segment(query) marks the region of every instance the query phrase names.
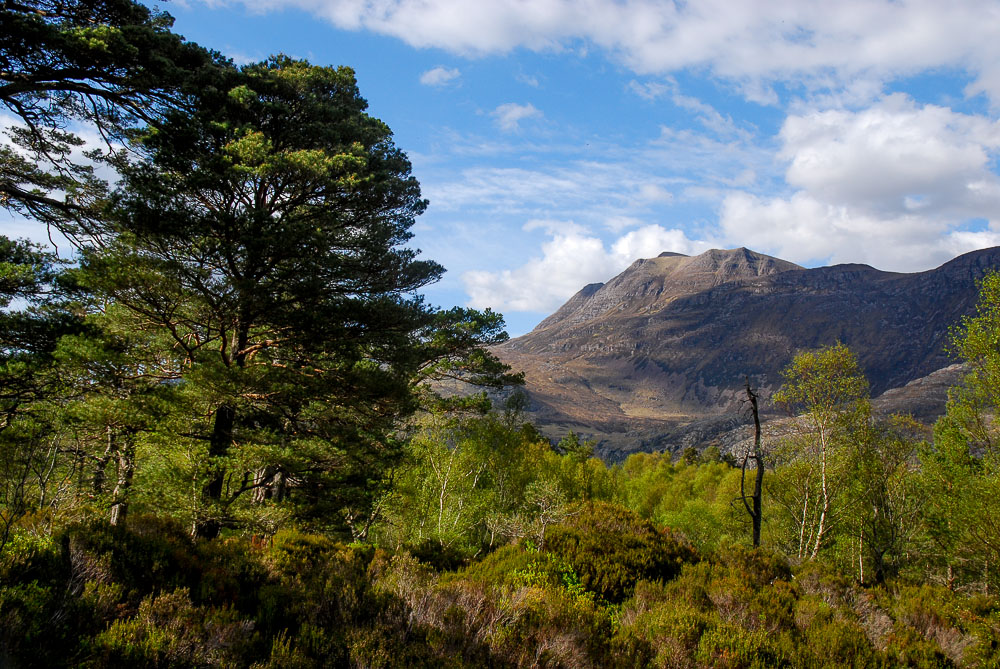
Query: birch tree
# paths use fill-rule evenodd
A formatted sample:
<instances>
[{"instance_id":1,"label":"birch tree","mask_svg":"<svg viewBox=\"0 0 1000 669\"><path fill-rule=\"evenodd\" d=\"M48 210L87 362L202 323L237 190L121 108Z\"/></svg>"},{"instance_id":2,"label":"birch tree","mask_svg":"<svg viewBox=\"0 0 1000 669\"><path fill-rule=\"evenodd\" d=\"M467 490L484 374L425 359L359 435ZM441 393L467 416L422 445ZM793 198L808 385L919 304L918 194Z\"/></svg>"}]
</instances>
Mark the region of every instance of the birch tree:
<instances>
[{"instance_id":1,"label":"birch tree","mask_svg":"<svg viewBox=\"0 0 1000 669\"><path fill-rule=\"evenodd\" d=\"M833 518L833 501L840 491L837 487L834 467L843 427L868 407L868 384L858 365L856 358L845 345L838 343L825 349L799 353L782 373L783 384L772 400L801 416L808 428L808 433L800 443L801 449L797 456L816 469L817 489L813 492L806 485L805 494L815 494L814 520L810 519L808 500L802 510L803 535L809 525L809 540L799 548L803 557L806 552L810 559L815 559L823 546Z\"/></svg>"}]
</instances>

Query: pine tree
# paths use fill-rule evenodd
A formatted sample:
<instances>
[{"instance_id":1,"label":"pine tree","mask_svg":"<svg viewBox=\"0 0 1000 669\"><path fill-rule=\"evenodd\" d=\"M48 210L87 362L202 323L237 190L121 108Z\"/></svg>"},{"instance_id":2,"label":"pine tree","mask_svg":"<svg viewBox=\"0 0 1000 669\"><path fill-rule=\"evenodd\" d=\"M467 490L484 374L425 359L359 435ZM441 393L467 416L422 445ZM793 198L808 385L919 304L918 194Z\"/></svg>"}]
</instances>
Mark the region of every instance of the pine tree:
<instances>
[{"instance_id":1,"label":"pine tree","mask_svg":"<svg viewBox=\"0 0 1000 669\"><path fill-rule=\"evenodd\" d=\"M134 329L155 331L169 339L176 380L201 408L188 425L191 437L206 443L203 506L198 510L197 533L210 538L232 519L232 510L249 497L286 499L289 495L304 516L329 518L345 499L365 495L401 450L393 435L399 419L417 409L418 385L429 377L446 374L503 384L505 368L480 346L503 340L501 317L462 309L438 311L427 306L416 291L439 278L443 269L408 246L411 225L426 206L407 160L384 123L367 115L351 69L318 67L280 56L237 72L228 90L205 90L193 112L177 111L141 137L146 159L122 167L123 179L96 247L84 255L86 282L94 290L130 312Z\"/></svg>"}]
</instances>

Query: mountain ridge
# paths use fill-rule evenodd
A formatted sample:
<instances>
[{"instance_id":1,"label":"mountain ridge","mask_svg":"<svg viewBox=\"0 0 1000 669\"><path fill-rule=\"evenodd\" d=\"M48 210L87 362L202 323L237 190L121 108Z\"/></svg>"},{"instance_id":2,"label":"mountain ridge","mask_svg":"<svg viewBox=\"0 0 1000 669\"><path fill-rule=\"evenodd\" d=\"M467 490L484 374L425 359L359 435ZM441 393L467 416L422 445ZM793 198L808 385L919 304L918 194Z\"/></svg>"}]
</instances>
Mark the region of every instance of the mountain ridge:
<instances>
[{"instance_id":1,"label":"mountain ridge","mask_svg":"<svg viewBox=\"0 0 1000 669\"><path fill-rule=\"evenodd\" d=\"M811 269L743 248L710 251L696 256L672 254L639 260L605 283L588 284L532 331L494 349L505 362L525 372L533 419L553 438L569 429L597 436L608 449L629 448L628 434L643 433L643 444L671 448L656 435L675 434L678 426L728 415L737 409L744 377L749 376L765 398L780 384L780 372L797 351L843 342L853 349L869 378L875 396L955 363L943 352L949 329L974 308L978 282L988 270L1000 268L1000 247L967 253L934 269L915 273L887 272L862 264L844 264Z\"/></svg>"},{"instance_id":2,"label":"mountain ridge","mask_svg":"<svg viewBox=\"0 0 1000 669\"><path fill-rule=\"evenodd\" d=\"M688 256L681 254L661 254L654 258L637 260L623 272L604 283L588 284L555 312L539 324L533 331L548 329L567 320L571 323L581 322L613 308L622 303L622 298L638 295L649 298L661 298L669 278L672 290L668 290L665 300L698 292L734 280L802 268L792 263L740 248L728 251L713 249L697 256Z\"/></svg>"}]
</instances>

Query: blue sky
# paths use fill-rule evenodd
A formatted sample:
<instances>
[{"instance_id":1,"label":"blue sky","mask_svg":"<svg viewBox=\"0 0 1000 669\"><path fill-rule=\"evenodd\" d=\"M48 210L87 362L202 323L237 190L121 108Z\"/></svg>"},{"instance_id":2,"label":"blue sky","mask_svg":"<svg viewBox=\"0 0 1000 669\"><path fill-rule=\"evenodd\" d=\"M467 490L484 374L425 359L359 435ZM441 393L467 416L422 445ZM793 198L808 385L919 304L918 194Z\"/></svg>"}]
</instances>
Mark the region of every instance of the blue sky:
<instances>
[{"instance_id":1,"label":"blue sky","mask_svg":"<svg viewBox=\"0 0 1000 669\"><path fill-rule=\"evenodd\" d=\"M744 246L808 266L855 261L894 271L924 271L966 251L1000 244L1000 123L1000 1L740 0L665 2L650 0L290 0L176 1L156 5L174 15L176 31L243 64L280 52L321 65L351 65L373 114L388 123L431 204L414 229L416 246L449 269L443 280L425 291L432 304L489 307L504 313L512 336L526 332L586 283L607 280L641 256Z\"/></svg>"}]
</instances>

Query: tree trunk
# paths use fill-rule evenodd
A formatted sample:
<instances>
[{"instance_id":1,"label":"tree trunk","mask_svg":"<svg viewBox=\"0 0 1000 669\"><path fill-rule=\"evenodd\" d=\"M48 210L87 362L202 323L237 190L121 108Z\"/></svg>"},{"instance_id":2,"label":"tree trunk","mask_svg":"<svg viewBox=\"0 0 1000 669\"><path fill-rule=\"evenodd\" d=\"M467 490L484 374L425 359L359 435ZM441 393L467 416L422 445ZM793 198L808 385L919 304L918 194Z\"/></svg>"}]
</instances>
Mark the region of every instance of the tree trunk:
<instances>
[{"instance_id":1,"label":"tree trunk","mask_svg":"<svg viewBox=\"0 0 1000 669\"><path fill-rule=\"evenodd\" d=\"M102 495L104 491L106 476L106 469L112 455L116 449L116 439L114 430L110 425L106 427L107 440L106 441L106 448L102 456L96 457L91 486L94 495Z\"/></svg>"},{"instance_id":2,"label":"tree trunk","mask_svg":"<svg viewBox=\"0 0 1000 669\"><path fill-rule=\"evenodd\" d=\"M756 394L751 388L748 376L746 382L746 388L747 398L750 404L755 429L753 451L747 453L743 460L741 476L741 495L746 509L752 520L752 542L755 549L760 546L760 540L762 520L762 487L764 472L764 467L761 440L761 429L758 408L758 399ZM748 459L753 459L756 467L753 492L751 496L752 504L748 503L744 488L746 470Z\"/></svg>"},{"instance_id":3,"label":"tree trunk","mask_svg":"<svg viewBox=\"0 0 1000 669\"><path fill-rule=\"evenodd\" d=\"M196 525L195 533L197 537L209 539L213 539L217 537L221 528L221 521L216 515L219 511L217 505L221 501L226 471L220 460L228 454L232 443L236 412L235 407L229 404L224 404L217 409L209 446L209 459L211 463L211 469L209 481L203 488L203 495L208 505L215 508L209 509L211 517L200 519Z\"/></svg>"},{"instance_id":4,"label":"tree trunk","mask_svg":"<svg viewBox=\"0 0 1000 669\"><path fill-rule=\"evenodd\" d=\"M130 493L135 469L135 434L125 434L118 451L117 483L112 495L112 503L110 511L110 524L114 525L123 524L126 518L128 510Z\"/></svg>"},{"instance_id":5,"label":"tree trunk","mask_svg":"<svg viewBox=\"0 0 1000 669\"><path fill-rule=\"evenodd\" d=\"M821 480L822 506L815 541L811 555L811 559L815 559L818 554L824 534L826 517L830 508L827 480L827 438L824 430L821 426L820 432L821 450Z\"/></svg>"},{"instance_id":6,"label":"tree trunk","mask_svg":"<svg viewBox=\"0 0 1000 669\"><path fill-rule=\"evenodd\" d=\"M266 466L253 471L253 482L254 488L252 497L254 504L262 504L272 497L273 480L275 475L275 469L270 466Z\"/></svg>"},{"instance_id":7,"label":"tree trunk","mask_svg":"<svg viewBox=\"0 0 1000 669\"><path fill-rule=\"evenodd\" d=\"M801 514L799 532L799 538L797 555L798 559L803 557L807 546L806 536L805 531L808 520L809 488L809 483L807 480L803 501L802 513Z\"/></svg>"},{"instance_id":8,"label":"tree trunk","mask_svg":"<svg viewBox=\"0 0 1000 669\"><path fill-rule=\"evenodd\" d=\"M287 480L287 475L284 470L279 470L275 478L274 487L272 497L276 502L283 502L286 496Z\"/></svg>"}]
</instances>

